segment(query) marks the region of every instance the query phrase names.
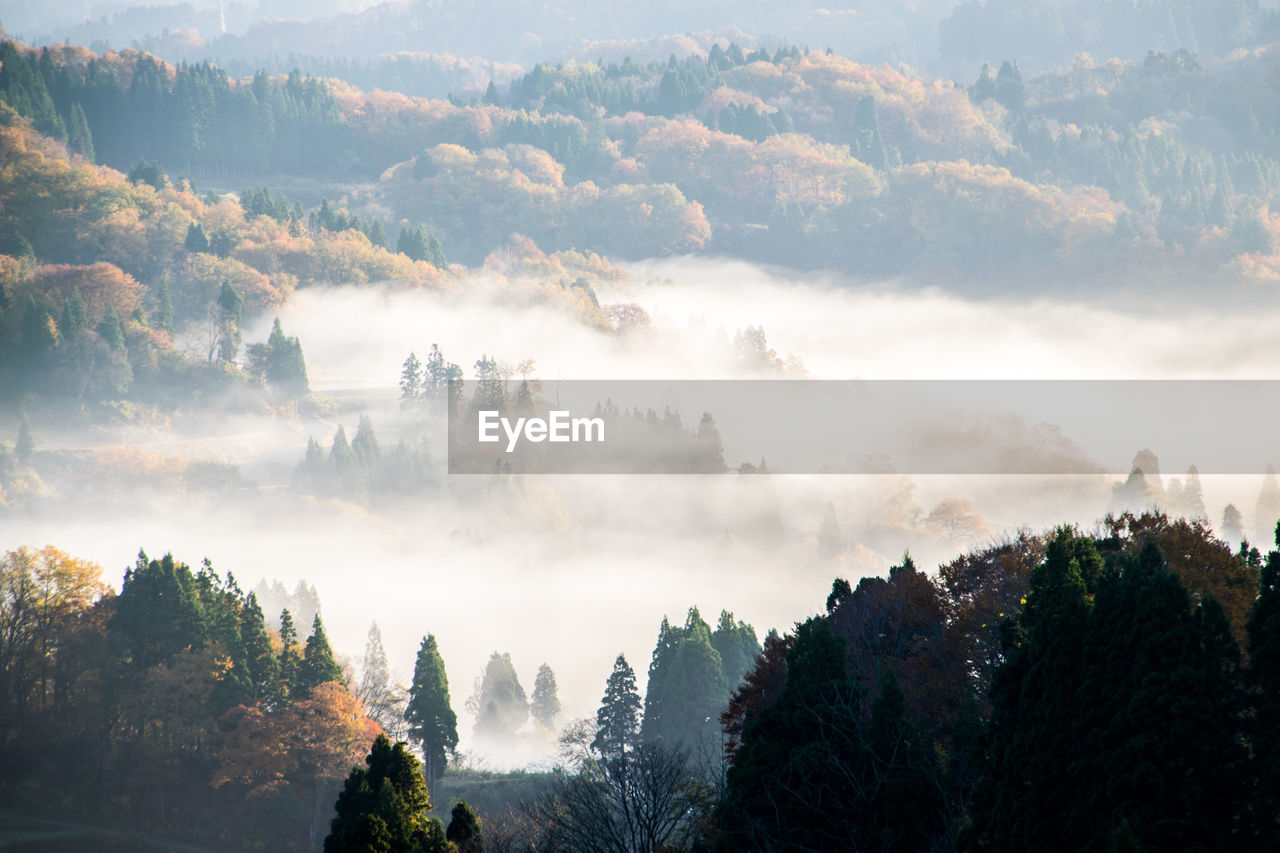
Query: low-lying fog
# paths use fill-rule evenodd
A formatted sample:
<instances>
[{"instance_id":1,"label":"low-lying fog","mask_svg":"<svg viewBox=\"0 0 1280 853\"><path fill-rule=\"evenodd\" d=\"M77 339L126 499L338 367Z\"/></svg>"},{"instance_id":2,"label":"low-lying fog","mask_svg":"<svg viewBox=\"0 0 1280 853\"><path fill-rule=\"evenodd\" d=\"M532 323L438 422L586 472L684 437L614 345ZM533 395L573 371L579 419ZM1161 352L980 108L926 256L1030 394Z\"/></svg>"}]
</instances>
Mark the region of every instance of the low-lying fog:
<instances>
[{"instance_id":1,"label":"low-lying fog","mask_svg":"<svg viewBox=\"0 0 1280 853\"><path fill-rule=\"evenodd\" d=\"M795 355L818 378L1267 378L1280 317L1243 309L1168 311L1042 300L977 302L939 291L839 287L820 277L798 279L738 262L681 259L634 265L628 281L596 288L601 303L636 302L652 317L652 330L619 338L547 308L518 307L485 286L474 298L382 287L305 289L279 312L286 331L302 340L313 391L334 401L333 414L305 420L238 415L211 424L208 417L185 418L166 431L135 428L70 436L36 423L41 449L86 448L124 442L160 455L221 458L261 487L218 496L131 492L125 500L0 513L0 549L50 544L101 563L114 586L141 546L154 556L168 550L193 566L206 556L249 588L265 577L292 587L302 578L318 587L328 632L337 652L358 661L370 622L379 622L393 669L407 682L421 635L436 633L446 662L465 748L473 722L462 706L491 651L510 651L526 691L543 661L555 669L566 719L593 714L615 655L623 651L643 681L661 616L680 622L692 603L712 622L723 607L763 632L787 627L822 606L832 578L881 572L907 548L924 568L1025 525L1036 528L1067 520L1089 525L1107 511L1113 477L794 477L760 478L632 477L526 478L491 484L487 478L455 478L430 497L401 506L368 508L299 496L285 488L310 434L327 447L338 422L353 436L361 412L369 412L385 453L400 434L396 381L410 349L423 359L433 343L468 372L483 353L512 365L533 358L539 378L718 378L738 375L730 345L738 329L760 325L779 356ZM1250 538L1260 477L1203 477L1205 506L1216 522L1229 500L1241 509ZM950 538L922 521L939 501L967 498L981 519ZM838 559L819 556L816 534L830 502L850 547ZM1160 457L1165 481L1197 460ZM244 333L246 342L266 339L272 317L262 317Z\"/></svg>"}]
</instances>

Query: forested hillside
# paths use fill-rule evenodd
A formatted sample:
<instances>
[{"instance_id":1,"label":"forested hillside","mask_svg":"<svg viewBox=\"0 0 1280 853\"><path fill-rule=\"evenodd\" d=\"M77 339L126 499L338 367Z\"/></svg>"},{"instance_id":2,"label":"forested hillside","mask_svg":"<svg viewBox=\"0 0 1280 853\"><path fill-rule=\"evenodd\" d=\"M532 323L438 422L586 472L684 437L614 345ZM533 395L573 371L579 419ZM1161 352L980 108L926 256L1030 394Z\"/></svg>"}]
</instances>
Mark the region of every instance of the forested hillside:
<instances>
[{"instance_id":1,"label":"forested hillside","mask_svg":"<svg viewBox=\"0 0 1280 853\"><path fill-rule=\"evenodd\" d=\"M284 173L358 182L349 202L399 222L427 225L457 259L473 265L517 232L546 249L594 251L629 259L703 250L807 267L837 268L864 275L957 276L960 287L1006 290L1031 268L1077 289L1113 279L1117 270L1144 269L1146 282L1158 275L1198 289L1273 280L1277 234L1269 212L1278 170L1272 152L1279 117L1267 96L1275 59L1269 47L1203 66L1190 52L1153 53L1139 63L1078 61L1071 71L1026 80L1008 61L966 85L793 47L747 54L736 46L669 62L543 65L476 101L430 101L292 75L234 80L210 64L172 67L134 50L98 56L67 46L24 55L11 43L0 91L40 132L66 140L71 151L127 171L143 158L198 181L251 183Z\"/></svg>"},{"instance_id":2,"label":"forested hillside","mask_svg":"<svg viewBox=\"0 0 1280 853\"><path fill-rule=\"evenodd\" d=\"M566 767L475 815L455 808L447 827L429 814L432 790L486 793L476 777L452 769L460 722L451 707L446 661L434 636L423 637L410 688L393 688L376 625L359 671L338 665L317 612L304 643L288 608L269 623L254 592L244 594L233 576L141 554L116 595L102 585L99 568L53 549L9 552L3 559L5 689L3 710L5 766L30 768L4 784L8 803L23 808L54 796L72 816L167 830L250 850L269 838L276 849L308 849L328 829L329 803L338 800L327 849L353 849L383 831L435 850L467 849L459 832L548 849L587 850L625 842L628 819L645 823L654 845L705 845L715 849L830 848L838 838L895 849L1073 849L1120 844L1245 849L1263 842L1280 794L1266 758L1267 723L1277 712L1273 667L1279 552L1232 551L1199 522L1125 513L1091 536L1067 527L973 551L925 575L908 556L884 578L836 579L822 613L758 642L754 628L722 611L714 631L692 607L683 625L661 622L641 698L636 672L621 654L605 682L599 712L562 729ZM507 654L493 654L468 703L480 743L554 737L560 709L554 671L544 663L528 696ZM428 757L424 776L379 768L388 760L416 769L418 760L381 739L338 797L338 783L382 729L401 732ZM1068 835L1060 822L1063 797L1079 804ZM390 802L375 795L385 772L399 795Z\"/></svg>"},{"instance_id":3,"label":"forested hillside","mask_svg":"<svg viewBox=\"0 0 1280 853\"><path fill-rule=\"evenodd\" d=\"M1280 23L1270 0L969 2L553 4L271 0L145 8L108 0L86 16L69 0L39 8L0 3L0 250L0 848L424 853L727 853L739 851L1266 851L1280 816L1275 730L1280 714L1280 479L1268 449L1280 274ZM1150 438L1123 421L1136 382L1174 389L1143 412L1170 431ZM769 433L774 418L830 464L803 475ZM896 422L897 388L934 381L941 399ZM837 424L794 389L804 388L867 420ZM730 415L690 397L694 387L747 400ZM1243 414L1217 392L1227 380L1265 414ZM959 476L931 470L947 454L973 463ZM1051 473L994 475L1031 459ZM998 390L975 405L970 378ZM547 426L572 414L572 439Z\"/></svg>"}]
</instances>

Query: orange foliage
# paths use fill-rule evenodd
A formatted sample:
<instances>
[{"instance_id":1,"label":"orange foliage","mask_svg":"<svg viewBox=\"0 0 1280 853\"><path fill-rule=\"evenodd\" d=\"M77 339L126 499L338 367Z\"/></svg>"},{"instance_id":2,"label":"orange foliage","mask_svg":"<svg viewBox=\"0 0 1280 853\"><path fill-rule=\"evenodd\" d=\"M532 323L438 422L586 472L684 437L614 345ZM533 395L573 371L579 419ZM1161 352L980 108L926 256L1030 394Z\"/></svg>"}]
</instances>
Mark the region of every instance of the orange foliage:
<instances>
[{"instance_id":1,"label":"orange foliage","mask_svg":"<svg viewBox=\"0 0 1280 853\"><path fill-rule=\"evenodd\" d=\"M31 282L36 289L51 299L57 309L78 289L85 304L90 325L100 323L109 303L120 318L127 318L139 307L144 288L135 279L110 263L99 262L84 266L63 264L41 265L34 270Z\"/></svg>"},{"instance_id":2,"label":"orange foliage","mask_svg":"<svg viewBox=\"0 0 1280 853\"><path fill-rule=\"evenodd\" d=\"M377 723L365 716L360 704L341 684L331 682L316 686L306 698L270 712L256 706L236 706L223 716L222 721L228 730L224 740L220 763L212 780L215 788L233 782L248 787L252 794L263 794L290 782L341 778L360 762L381 730Z\"/></svg>"}]
</instances>

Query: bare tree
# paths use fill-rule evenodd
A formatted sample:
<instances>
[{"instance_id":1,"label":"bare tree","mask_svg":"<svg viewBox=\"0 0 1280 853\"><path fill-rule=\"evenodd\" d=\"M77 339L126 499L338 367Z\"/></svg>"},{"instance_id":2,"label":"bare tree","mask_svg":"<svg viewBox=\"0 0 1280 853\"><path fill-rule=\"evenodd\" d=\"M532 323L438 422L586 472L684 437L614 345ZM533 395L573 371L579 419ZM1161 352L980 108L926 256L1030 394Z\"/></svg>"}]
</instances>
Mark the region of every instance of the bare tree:
<instances>
[{"instance_id":1,"label":"bare tree","mask_svg":"<svg viewBox=\"0 0 1280 853\"><path fill-rule=\"evenodd\" d=\"M604 766L588 763L580 773L562 776L549 796L530 807L546 835L547 849L601 853L650 853L662 849L686 846L714 800L711 789L692 770L687 751L648 743L628 753L625 761L607 762Z\"/></svg>"}]
</instances>

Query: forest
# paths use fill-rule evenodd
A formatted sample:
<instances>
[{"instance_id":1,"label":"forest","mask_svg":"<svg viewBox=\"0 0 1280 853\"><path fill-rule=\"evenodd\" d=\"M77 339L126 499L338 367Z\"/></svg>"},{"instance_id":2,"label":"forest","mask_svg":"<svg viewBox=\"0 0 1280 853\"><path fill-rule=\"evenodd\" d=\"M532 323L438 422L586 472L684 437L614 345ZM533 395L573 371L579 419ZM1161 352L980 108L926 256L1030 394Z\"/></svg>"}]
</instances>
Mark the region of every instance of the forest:
<instances>
[{"instance_id":1,"label":"forest","mask_svg":"<svg viewBox=\"0 0 1280 853\"><path fill-rule=\"evenodd\" d=\"M442 648L433 634L423 635L408 689L389 682L388 661L376 623L359 664L338 664L318 612L300 633L288 605L268 620L255 591L243 593L232 574L140 554L115 593L104 584L101 567L51 548L4 555L4 764L31 769L4 784L10 809L58 801L66 812L251 849L265 842L278 849L364 850L855 849L1256 849L1269 835L1280 793L1268 745L1280 707L1276 661L1280 660L1280 552L1228 547L1201 521L1125 512L1088 534L1072 526L997 542L924 573L907 554L886 576L835 580L820 613L759 639L754 628L723 610L713 629L692 606L682 624L661 619L641 699L635 667L620 653L603 682L597 711L557 729L561 713L554 671L543 663L527 695L508 653L493 652L470 700L478 741L540 738L557 741L565 761L497 797L454 758L460 735ZM439 790L457 802L444 818ZM1062 822L1064 800L1076 816Z\"/></svg>"},{"instance_id":2,"label":"forest","mask_svg":"<svg viewBox=\"0 0 1280 853\"><path fill-rule=\"evenodd\" d=\"M614 4L355 0L81 4L0 4L0 848L31 851L154 850L424 853L727 853L731 851L1270 850L1280 806L1280 458L1243 458L1269 424L1226 405L1215 380L1264 404L1273 397L1280 234L1280 11L1272 0L1107 0ZM945 473L913 468L853 422L832 433L796 428L790 442L821 447L840 466L802 475L768 449L764 433L680 391L676 381L765 380L783 389L830 379L968 381L1032 380L1069 405L1068 379L1126 394L1124 381L1205 380L1204 389L1153 414L1177 428L1213 411L1215 430L1115 449L1124 400L1105 398L1075 424L1055 423L1012 391L979 411L940 408L893 427L972 460L1055 460L1053 474ZM602 389L583 409L608 442L475 446L459 431L482 411L534 419L567 409L578 380ZM636 402L604 383L672 380L672 387Z\"/></svg>"}]
</instances>

